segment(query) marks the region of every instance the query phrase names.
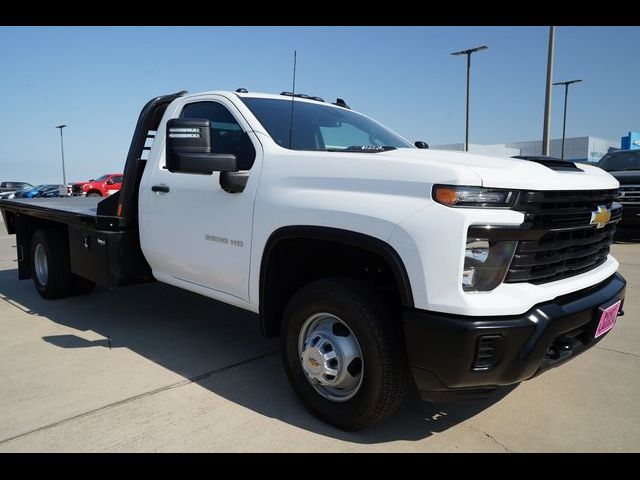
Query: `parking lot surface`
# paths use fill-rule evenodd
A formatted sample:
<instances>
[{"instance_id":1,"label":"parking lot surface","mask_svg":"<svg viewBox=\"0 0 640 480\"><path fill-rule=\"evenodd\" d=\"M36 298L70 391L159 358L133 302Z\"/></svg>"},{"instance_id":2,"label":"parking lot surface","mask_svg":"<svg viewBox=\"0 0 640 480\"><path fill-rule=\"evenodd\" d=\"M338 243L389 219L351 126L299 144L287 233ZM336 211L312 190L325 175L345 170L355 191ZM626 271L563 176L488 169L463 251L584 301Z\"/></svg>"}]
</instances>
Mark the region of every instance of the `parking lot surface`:
<instances>
[{"instance_id":1,"label":"parking lot surface","mask_svg":"<svg viewBox=\"0 0 640 480\"><path fill-rule=\"evenodd\" d=\"M346 433L322 423L306 412L290 389L281 366L277 340L263 339L253 317L209 299L158 283L125 288L112 292L98 288L94 294L49 302L40 298L30 281L17 281L15 238L0 225L0 451L172 451L439 452L507 452L640 451L640 243L617 243L612 250L628 283L625 314L606 338L592 349L563 366L516 387L502 397L479 403L448 405L423 403L413 392L398 414L383 424L362 432Z\"/></svg>"}]
</instances>

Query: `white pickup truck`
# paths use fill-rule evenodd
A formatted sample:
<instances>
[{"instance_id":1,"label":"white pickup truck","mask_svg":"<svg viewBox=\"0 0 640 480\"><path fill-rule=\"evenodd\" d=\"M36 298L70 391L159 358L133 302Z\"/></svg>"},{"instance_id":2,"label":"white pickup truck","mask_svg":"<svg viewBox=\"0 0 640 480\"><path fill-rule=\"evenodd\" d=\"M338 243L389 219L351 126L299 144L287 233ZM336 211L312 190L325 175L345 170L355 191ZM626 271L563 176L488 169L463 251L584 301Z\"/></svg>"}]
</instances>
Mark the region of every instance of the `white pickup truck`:
<instances>
[{"instance_id":1,"label":"white pickup truck","mask_svg":"<svg viewBox=\"0 0 640 480\"><path fill-rule=\"evenodd\" d=\"M626 285L609 250L622 207L616 203L619 182L599 168L548 159L518 160L426 149L422 141L413 145L373 119L351 110L340 98L334 104L307 95L250 93L243 89L233 92L181 93L153 98L141 112L126 161L122 191L106 198L1 199L0 205L8 231L17 235L19 279L31 278L43 298L52 299L91 291L96 282L111 288L157 280L254 312L266 336L280 335L284 367L294 390L311 413L341 429L356 430L383 420L396 410L414 382L425 400L445 401L482 398L502 387L524 381L579 354L599 341L622 313Z\"/></svg>"}]
</instances>

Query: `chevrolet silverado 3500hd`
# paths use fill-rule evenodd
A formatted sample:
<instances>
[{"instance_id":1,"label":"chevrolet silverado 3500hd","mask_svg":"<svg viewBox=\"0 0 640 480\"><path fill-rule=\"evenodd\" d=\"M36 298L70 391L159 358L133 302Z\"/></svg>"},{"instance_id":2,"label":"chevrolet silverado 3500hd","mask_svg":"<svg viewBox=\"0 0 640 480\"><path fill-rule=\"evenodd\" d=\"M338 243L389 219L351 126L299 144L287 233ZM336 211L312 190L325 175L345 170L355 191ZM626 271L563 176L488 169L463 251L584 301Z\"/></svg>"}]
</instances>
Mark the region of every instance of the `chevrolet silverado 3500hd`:
<instances>
[{"instance_id":1,"label":"chevrolet silverado 3500hd","mask_svg":"<svg viewBox=\"0 0 640 480\"><path fill-rule=\"evenodd\" d=\"M254 312L266 336L280 335L283 363L291 385L305 406L318 417L346 431L364 428L393 414L414 381L424 399L441 401L481 398L500 388L526 380L577 355L598 342L621 315L626 281L617 273L618 263L608 252L622 208L615 202L620 184L598 167L541 159L528 161L418 148L367 116L354 112L340 99L334 105L316 97L249 93L242 89L235 92L179 93L151 99L140 114L125 165L122 189L108 198L17 199L0 201L8 232L17 236L19 279L32 278L38 292L47 300L90 291L97 282L110 288L157 280Z\"/></svg>"}]
</instances>

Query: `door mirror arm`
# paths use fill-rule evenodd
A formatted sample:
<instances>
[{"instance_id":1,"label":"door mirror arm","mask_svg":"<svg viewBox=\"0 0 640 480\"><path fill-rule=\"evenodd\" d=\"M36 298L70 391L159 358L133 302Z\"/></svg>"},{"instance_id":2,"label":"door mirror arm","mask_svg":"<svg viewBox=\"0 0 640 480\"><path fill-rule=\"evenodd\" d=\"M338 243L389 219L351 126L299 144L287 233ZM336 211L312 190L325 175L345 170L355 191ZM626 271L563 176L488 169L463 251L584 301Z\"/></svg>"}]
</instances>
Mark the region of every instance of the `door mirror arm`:
<instances>
[{"instance_id":1,"label":"door mirror arm","mask_svg":"<svg viewBox=\"0 0 640 480\"><path fill-rule=\"evenodd\" d=\"M228 193L239 193L243 192L245 188L249 178L249 174L248 170L243 172L221 172L219 181L222 189Z\"/></svg>"}]
</instances>

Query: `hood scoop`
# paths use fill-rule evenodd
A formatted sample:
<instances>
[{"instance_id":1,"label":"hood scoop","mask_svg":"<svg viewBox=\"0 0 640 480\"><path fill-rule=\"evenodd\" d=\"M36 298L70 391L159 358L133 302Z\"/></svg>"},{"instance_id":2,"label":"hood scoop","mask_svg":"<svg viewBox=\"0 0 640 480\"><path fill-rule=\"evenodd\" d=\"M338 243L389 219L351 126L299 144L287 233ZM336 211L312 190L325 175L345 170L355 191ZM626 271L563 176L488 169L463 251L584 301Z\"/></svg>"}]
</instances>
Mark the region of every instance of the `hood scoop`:
<instances>
[{"instance_id":1,"label":"hood scoop","mask_svg":"<svg viewBox=\"0 0 640 480\"><path fill-rule=\"evenodd\" d=\"M573 162L567 161L552 157L540 156L532 156L520 155L518 156L513 156L512 158L531 161L545 166L550 169L556 171L574 171L583 172L583 170L577 167L577 165Z\"/></svg>"}]
</instances>

